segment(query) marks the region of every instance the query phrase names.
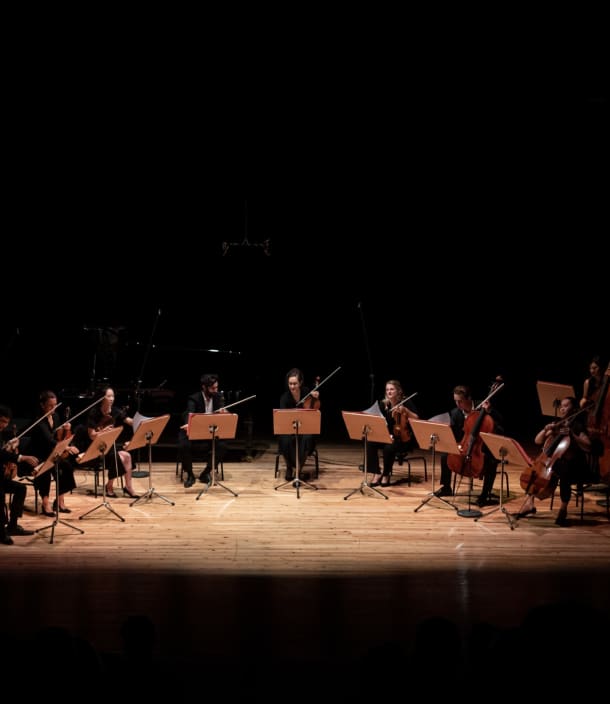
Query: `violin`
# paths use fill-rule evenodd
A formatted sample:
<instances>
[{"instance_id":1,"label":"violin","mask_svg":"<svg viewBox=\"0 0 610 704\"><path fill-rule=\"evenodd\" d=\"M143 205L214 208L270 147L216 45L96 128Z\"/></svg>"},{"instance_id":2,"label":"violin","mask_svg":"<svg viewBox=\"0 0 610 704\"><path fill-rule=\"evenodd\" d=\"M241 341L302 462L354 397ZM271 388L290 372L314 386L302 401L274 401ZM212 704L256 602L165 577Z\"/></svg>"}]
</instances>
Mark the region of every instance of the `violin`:
<instances>
[{"instance_id":1,"label":"violin","mask_svg":"<svg viewBox=\"0 0 610 704\"><path fill-rule=\"evenodd\" d=\"M58 428L55 434L55 438L57 442L63 441L73 437L73 433L71 431L71 424L69 420L71 413L70 406L67 406L65 409L64 423ZM70 454L67 448L61 455L61 459L67 459Z\"/></svg>"},{"instance_id":2,"label":"violin","mask_svg":"<svg viewBox=\"0 0 610 704\"><path fill-rule=\"evenodd\" d=\"M18 470L18 464L13 462L8 462L4 464L4 475L6 479L11 480L15 478ZM12 423L12 430L13 436L9 441L8 440L2 448L6 450L10 448L12 443L17 439L16 424Z\"/></svg>"},{"instance_id":3,"label":"violin","mask_svg":"<svg viewBox=\"0 0 610 704\"><path fill-rule=\"evenodd\" d=\"M504 386L504 382L495 381L489 394L466 418L464 422L464 434L459 446L460 454L447 454L447 462L449 469L463 476L477 478L483 473L485 457L483 451L483 442L479 432L493 432L495 424L493 419L484 408L485 403Z\"/></svg>"},{"instance_id":4,"label":"violin","mask_svg":"<svg viewBox=\"0 0 610 704\"><path fill-rule=\"evenodd\" d=\"M320 399L313 397L312 392L310 392L305 398L303 402L303 408L308 409L319 410L320 406ZM320 376L316 376L314 382L314 387L312 391L316 391L320 385Z\"/></svg>"},{"instance_id":5,"label":"violin","mask_svg":"<svg viewBox=\"0 0 610 704\"><path fill-rule=\"evenodd\" d=\"M300 400L296 405L298 407L300 406L304 408L315 409L319 409L320 404L319 399L312 398L312 393L316 391L327 381L335 374L341 369L340 365L323 380L319 382L319 377L316 377L316 384L313 389Z\"/></svg>"},{"instance_id":6,"label":"violin","mask_svg":"<svg viewBox=\"0 0 610 704\"><path fill-rule=\"evenodd\" d=\"M391 409L391 413L394 423L392 433L395 440L398 440L403 443L409 443L412 439L412 431L410 426L408 413L404 404L409 400L415 396L418 392L415 392L397 404Z\"/></svg>"}]
</instances>

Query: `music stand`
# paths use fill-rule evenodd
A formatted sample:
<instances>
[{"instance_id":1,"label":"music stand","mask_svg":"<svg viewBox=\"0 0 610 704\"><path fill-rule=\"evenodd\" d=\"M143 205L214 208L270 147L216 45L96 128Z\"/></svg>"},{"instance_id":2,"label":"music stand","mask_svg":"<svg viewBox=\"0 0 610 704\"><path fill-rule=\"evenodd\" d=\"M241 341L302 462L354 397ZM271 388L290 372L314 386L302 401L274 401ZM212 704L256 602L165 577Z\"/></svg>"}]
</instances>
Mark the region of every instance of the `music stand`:
<instances>
[{"instance_id":1,"label":"music stand","mask_svg":"<svg viewBox=\"0 0 610 704\"><path fill-rule=\"evenodd\" d=\"M527 467L532 465L532 461L519 443L511 438L491 433L484 432L480 432L481 437L496 459L500 459L501 465L500 494L499 506L489 511L482 516L481 520L486 517L499 510L505 515L510 526L513 531L517 520L503 507L503 482L507 464L516 467Z\"/></svg>"},{"instance_id":2,"label":"music stand","mask_svg":"<svg viewBox=\"0 0 610 704\"><path fill-rule=\"evenodd\" d=\"M368 454L367 450L369 441L387 444L393 443L385 417L375 415L365 412L350 412L342 411L342 416L348 432L350 439L363 441L364 453L364 477L359 487L349 492L343 499L346 500L355 493L359 492L364 495L366 489L379 495L387 500L389 497L385 493L368 483Z\"/></svg>"},{"instance_id":3,"label":"music stand","mask_svg":"<svg viewBox=\"0 0 610 704\"><path fill-rule=\"evenodd\" d=\"M218 485L236 497L239 495L216 479L216 439L233 439L236 433L238 414L230 413L190 413L188 418L187 433L189 440L211 440L212 455L211 460L211 472L212 482L198 493L196 500L200 498L202 494Z\"/></svg>"},{"instance_id":4,"label":"music stand","mask_svg":"<svg viewBox=\"0 0 610 704\"><path fill-rule=\"evenodd\" d=\"M171 505L175 505L175 503L166 497L156 492L152 486L152 468L151 449L152 445L157 443L161 434L169 421L171 415L167 414L154 418L148 418L140 420L131 439L128 444L128 450L131 451L146 446L148 447L148 464L149 468L147 474L149 481L149 487L147 491L129 504L132 506L143 500L152 500L154 495Z\"/></svg>"},{"instance_id":5,"label":"music stand","mask_svg":"<svg viewBox=\"0 0 610 704\"><path fill-rule=\"evenodd\" d=\"M317 409L308 409L297 408L293 409L273 409L273 426L275 435L294 435L295 447L295 479L288 480L275 487L275 491L291 483L296 490L296 497L300 499L300 489L301 485L317 491L316 486L300 479L300 468L299 435L319 435L321 427L321 412Z\"/></svg>"},{"instance_id":6,"label":"music stand","mask_svg":"<svg viewBox=\"0 0 610 704\"><path fill-rule=\"evenodd\" d=\"M459 449L451 427L449 424L410 418L409 422L420 448L432 450L432 490L424 500L413 510L416 512L434 498L449 506L457 511L457 507L435 493L435 477L436 451L444 452L448 454L459 454Z\"/></svg>"},{"instance_id":7,"label":"music stand","mask_svg":"<svg viewBox=\"0 0 610 704\"><path fill-rule=\"evenodd\" d=\"M538 396L541 408L542 414L546 416L552 416L557 417L558 408L562 398L568 397L575 397L575 392L573 387L569 385L560 384L538 381L536 384Z\"/></svg>"},{"instance_id":8,"label":"music stand","mask_svg":"<svg viewBox=\"0 0 610 704\"><path fill-rule=\"evenodd\" d=\"M98 433L97 437L93 440L83 455L77 459L77 463L84 465L90 463L96 459L99 459L101 463L101 470L93 470L102 472L103 499L102 502L89 511L78 517L82 519L99 508L104 507L124 522L125 520L121 515L112 508L106 497L106 468L105 457L123 430L123 425Z\"/></svg>"},{"instance_id":9,"label":"music stand","mask_svg":"<svg viewBox=\"0 0 610 704\"><path fill-rule=\"evenodd\" d=\"M55 527L60 523L82 534L84 531L59 518L59 460L73 438L71 436L61 441L57 442L47 459L40 465L36 469L36 478L54 466L56 470L55 481L56 488L55 511L55 516L52 523L35 531L38 533L51 527L50 543L54 543L54 537Z\"/></svg>"}]
</instances>

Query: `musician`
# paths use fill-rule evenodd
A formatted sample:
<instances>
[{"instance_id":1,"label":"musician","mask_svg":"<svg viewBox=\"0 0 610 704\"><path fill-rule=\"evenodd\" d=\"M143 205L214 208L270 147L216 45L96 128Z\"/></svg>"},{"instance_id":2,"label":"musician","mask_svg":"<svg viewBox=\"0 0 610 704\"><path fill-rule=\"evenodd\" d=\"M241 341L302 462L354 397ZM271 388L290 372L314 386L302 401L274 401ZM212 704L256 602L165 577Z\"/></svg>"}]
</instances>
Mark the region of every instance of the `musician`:
<instances>
[{"instance_id":1,"label":"musician","mask_svg":"<svg viewBox=\"0 0 610 704\"><path fill-rule=\"evenodd\" d=\"M464 437L466 419L476 410L474 401L469 387L465 385L459 385L453 388L453 398L456 406L449 411L449 423L457 443L461 443ZM483 442L481 450L483 455L483 468L482 472L483 482L481 493L477 499L477 505L482 506L491 505L498 502L491 496L499 462ZM447 459L447 453L441 453L441 462L440 487L435 493L439 496L453 496L453 491L451 487L452 475ZM494 422L494 433L504 435L502 414L491 403L489 399L479 405L481 410L486 412Z\"/></svg>"},{"instance_id":2,"label":"musician","mask_svg":"<svg viewBox=\"0 0 610 704\"><path fill-rule=\"evenodd\" d=\"M286 390L280 396L279 409L286 409L303 408L302 400L307 396L315 401L319 401L319 390L312 391L304 385L304 377L302 371L297 368L292 368L287 373L285 377ZM294 435L278 435L278 442L279 450L284 458L286 465L286 472L285 477L286 481L291 481L294 477L297 458ZM298 436L299 468L303 467L307 458L315 448L314 436L310 434L303 434Z\"/></svg>"},{"instance_id":3,"label":"musician","mask_svg":"<svg viewBox=\"0 0 610 704\"><path fill-rule=\"evenodd\" d=\"M115 393L112 387L106 387L103 391L103 396L100 402L94 405L89 411L86 424L86 431L89 442L93 441L105 430L122 425L128 427L133 426L133 418L127 415L127 408L118 408L114 407ZM122 443L122 449L116 450L115 461L109 463L105 493L107 497L118 498L114 492L114 481L119 475L124 477L124 485L122 491L124 496L134 499L140 498L133 489L132 478L133 460L128 450L129 442L127 441ZM80 444L79 450L83 452L87 449Z\"/></svg>"},{"instance_id":4,"label":"musician","mask_svg":"<svg viewBox=\"0 0 610 704\"><path fill-rule=\"evenodd\" d=\"M26 536L33 535L34 531L25 529L17 522L22 515L27 491L27 485L13 478L20 462L26 463L33 470L38 464L37 458L32 455L23 455L18 451L19 439L15 438L0 447L0 498L3 514L0 523L0 543L7 545L13 544L12 536ZM8 426L12 417L12 411L8 406L0 405L0 435ZM6 503L6 494L12 495L7 516Z\"/></svg>"},{"instance_id":5,"label":"musician","mask_svg":"<svg viewBox=\"0 0 610 704\"><path fill-rule=\"evenodd\" d=\"M534 439L535 444L548 447L547 443L551 443L560 437L567 437L570 441L566 449L554 460L552 468L550 491L546 493L545 498L551 495L555 487L559 484L561 503L555 523L560 526L565 526L569 525L567 518L568 505L572 494L572 485L587 479L590 471L588 454L591 449L591 440L588 434L584 414L574 415L579 409L579 401L574 397L565 397L560 402L558 409L559 417L565 420L546 424L536 435ZM536 513L536 508L534 504L534 494L527 493L524 503L516 517L521 518Z\"/></svg>"},{"instance_id":6,"label":"musician","mask_svg":"<svg viewBox=\"0 0 610 704\"><path fill-rule=\"evenodd\" d=\"M183 415L183 424L180 428L178 440L182 469L187 474L184 483L184 488L190 488L195 482L195 477L193 473L193 457L195 453L208 454L207 464L199 477L199 481L209 485L211 481L211 440L191 440L188 436L188 421L190 413L203 413L224 412L224 396L219 390L219 377L215 374L205 373L200 378L201 390L190 395L187 399L187 407ZM227 449L226 442L216 439L215 454L215 470L225 457Z\"/></svg>"},{"instance_id":7,"label":"musician","mask_svg":"<svg viewBox=\"0 0 610 704\"><path fill-rule=\"evenodd\" d=\"M28 450L42 463L50 456L58 441L67 437L71 432L71 423L62 421L59 412L55 410L58 405L57 395L52 390L43 390L39 396L39 404L43 418L31 429ZM58 480L55 466L34 479L34 488L39 493L41 500L41 514L53 517L57 508L56 500L50 505L51 480L53 476L58 483L59 512L64 513L72 512L65 506L65 496L77 486L74 477L74 465L69 458L78 455L78 449L72 445L67 447L65 456L59 458L57 464L59 468L59 480Z\"/></svg>"},{"instance_id":8,"label":"musician","mask_svg":"<svg viewBox=\"0 0 610 704\"><path fill-rule=\"evenodd\" d=\"M594 402L596 396L602 384L604 376L604 368L600 356L595 355L591 360L589 364L589 376L583 381L583 391L582 396L579 402L580 408L583 408Z\"/></svg>"},{"instance_id":9,"label":"musician","mask_svg":"<svg viewBox=\"0 0 610 704\"><path fill-rule=\"evenodd\" d=\"M385 383L385 397L379 401L379 408L386 421L393 440L392 443L379 443L371 442L367 443L367 472L373 474L370 486L390 486L390 478L397 453L410 451L416 448L417 444L407 422L410 418L417 419L419 418L415 404L410 400L405 400L405 395L400 381L392 379ZM380 472L379 455L380 449L383 457L383 468Z\"/></svg>"}]
</instances>

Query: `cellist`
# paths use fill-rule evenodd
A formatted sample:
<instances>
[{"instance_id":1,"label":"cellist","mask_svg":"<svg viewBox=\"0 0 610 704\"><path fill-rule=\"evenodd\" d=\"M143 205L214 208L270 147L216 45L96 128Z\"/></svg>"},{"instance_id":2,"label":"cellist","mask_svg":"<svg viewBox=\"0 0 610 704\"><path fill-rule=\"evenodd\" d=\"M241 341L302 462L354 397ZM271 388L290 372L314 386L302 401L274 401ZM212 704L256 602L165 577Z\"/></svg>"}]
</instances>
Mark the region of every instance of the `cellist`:
<instances>
[{"instance_id":1,"label":"cellist","mask_svg":"<svg viewBox=\"0 0 610 704\"><path fill-rule=\"evenodd\" d=\"M493 433L504 435L503 420L502 415L496 407L491 404L490 400L481 403L481 411L476 410L474 401L469 387L465 385L456 385L453 390L453 399L456 405L449 413L449 421L454 437L459 445L463 442L468 419L481 412L487 413L493 422ZM478 506L485 506L499 502L492 497L492 490L497 472L498 462L480 438L479 450L482 456L483 467L482 471L483 481L483 487L477 501ZM441 456L441 464L440 487L436 493L440 496L453 496L453 491L451 487L452 473L447 460L448 455L444 452Z\"/></svg>"},{"instance_id":2,"label":"cellist","mask_svg":"<svg viewBox=\"0 0 610 704\"><path fill-rule=\"evenodd\" d=\"M585 414L579 413L579 401L574 397L565 397L560 402L558 409L559 420L545 425L536 435L534 439L535 444L548 448L556 441L562 439L570 440L553 461L550 492L545 492L544 496L548 499L558 482L560 494L561 503L555 523L560 526L568 526L567 511L572 492L572 485L587 479L589 471L589 453L591 449L591 440L587 430ZM533 493L527 493L525 502L516 516L520 518L536 513ZM535 460L534 466L539 462Z\"/></svg>"}]
</instances>

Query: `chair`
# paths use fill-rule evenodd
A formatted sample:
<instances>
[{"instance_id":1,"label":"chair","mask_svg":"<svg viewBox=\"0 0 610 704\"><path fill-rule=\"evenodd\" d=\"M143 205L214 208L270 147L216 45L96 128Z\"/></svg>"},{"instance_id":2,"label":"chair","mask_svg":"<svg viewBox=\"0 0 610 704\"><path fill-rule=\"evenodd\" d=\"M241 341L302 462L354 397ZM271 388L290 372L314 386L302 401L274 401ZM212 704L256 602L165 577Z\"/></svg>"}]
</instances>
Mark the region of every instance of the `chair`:
<instances>
[{"instance_id":1,"label":"chair","mask_svg":"<svg viewBox=\"0 0 610 704\"><path fill-rule=\"evenodd\" d=\"M598 501L598 505L602 505L606 508L606 512L610 519L610 485L601 484L598 482L584 480L577 483L572 486L572 495L575 499L576 508L580 507L580 517L581 523L584 519L584 506L585 492L590 491L602 492L606 494L605 500ZM550 508L552 511L556 488L551 495Z\"/></svg>"},{"instance_id":2,"label":"chair","mask_svg":"<svg viewBox=\"0 0 610 704\"><path fill-rule=\"evenodd\" d=\"M305 461L304 466L300 468L302 472L309 456L314 458L314 477L317 479L319 476L319 461L318 450L314 447L312 451L309 454ZM278 447L276 451L275 460L275 464L274 477L277 478L280 472L280 461L282 457L282 454Z\"/></svg>"},{"instance_id":3,"label":"chair","mask_svg":"<svg viewBox=\"0 0 610 704\"><path fill-rule=\"evenodd\" d=\"M411 487L411 462L417 460L423 461L424 467L424 481L428 481L427 464L427 458L422 455L410 455L409 451L397 451L395 458L399 465L399 466L403 466L406 461L407 465L407 485Z\"/></svg>"},{"instance_id":4,"label":"chair","mask_svg":"<svg viewBox=\"0 0 610 704\"><path fill-rule=\"evenodd\" d=\"M177 452L176 467L176 476L179 476L181 483L183 480L183 474L182 463L180 449L179 447ZM224 481L224 463L222 459L218 459L218 468L220 471L220 475L221 481ZM202 462L207 462L210 453L206 453L201 459Z\"/></svg>"}]
</instances>

